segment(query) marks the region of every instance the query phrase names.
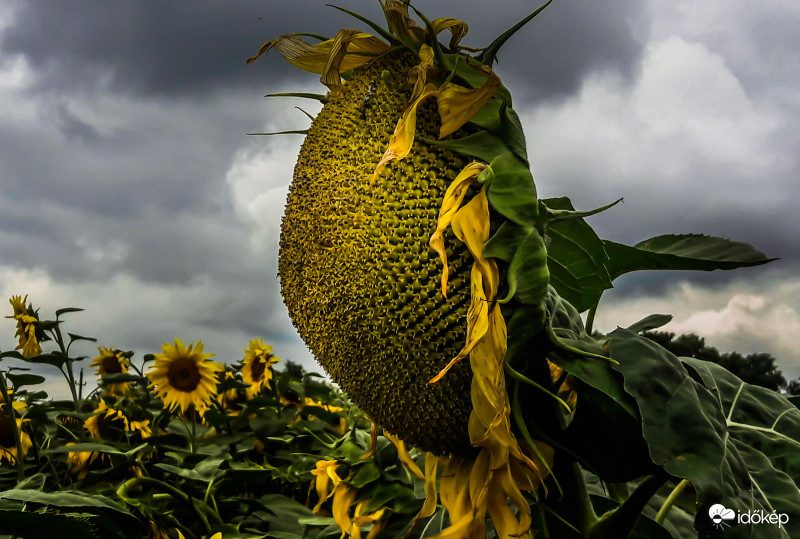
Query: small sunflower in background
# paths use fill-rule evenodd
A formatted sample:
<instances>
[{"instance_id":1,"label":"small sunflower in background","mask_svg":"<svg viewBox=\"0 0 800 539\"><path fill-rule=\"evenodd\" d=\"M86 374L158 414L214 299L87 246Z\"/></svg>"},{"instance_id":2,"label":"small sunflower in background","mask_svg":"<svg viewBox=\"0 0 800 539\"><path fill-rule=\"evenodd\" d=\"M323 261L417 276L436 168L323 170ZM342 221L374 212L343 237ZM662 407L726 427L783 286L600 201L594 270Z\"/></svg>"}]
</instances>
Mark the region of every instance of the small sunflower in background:
<instances>
[{"instance_id":1,"label":"small sunflower in background","mask_svg":"<svg viewBox=\"0 0 800 539\"><path fill-rule=\"evenodd\" d=\"M128 368L130 364L129 360L124 356L122 351L114 348L98 347L99 354L88 366L97 368L95 372L98 377L102 379L103 376L111 374L128 373ZM129 393L130 389L130 382L120 382L118 383L106 383L105 385L108 391L113 394L124 395Z\"/></svg>"},{"instance_id":2,"label":"small sunflower in background","mask_svg":"<svg viewBox=\"0 0 800 539\"><path fill-rule=\"evenodd\" d=\"M22 430L23 420L19 418L14 417L0 407L0 463L5 459L10 464L15 464L18 453L13 431L13 421L15 421L20 433L22 455L23 459L32 446L32 442L29 435Z\"/></svg>"},{"instance_id":3,"label":"small sunflower in background","mask_svg":"<svg viewBox=\"0 0 800 539\"><path fill-rule=\"evenodd\" d=\"M246 389L243 386L240 375L234 371L226 369L224 373L220 378L220 382L218 386L218 393L216 400L229 416L235 416L239 414L243 408L248 398L246 393Z\"/></svg>"},{"instance_id":4,"label":"small sunflower in background","mask_svg":"<svg viewBox=\"0 0 800 539\"><path fill-rule=\"evenodd\" d=\"M214 354L203 353L203 342L199 341L186 347L181 340L175 339L175 345L165 343L162 348L164 353L155 355L155 365L146 373L156 397L161 398L167 408L172 412L179 408L181 413L186 414L192 406L198 413L203 414L209 407L211 400L215 398L217 393L217 371L222 370L221 365L207 359Z\"/></svg>"},{"instance_id":5,"label":"small sunflower in background","mask_svg":"<svg viewBox=\"0 0 800 539\"><path fill-rule=\"evenodd\" d=\"M109 437L109 429L115 429L122 431L141 434L141 438L145 438L151 436L151 430L149 424L149 420L138 421L132 420L126 415L124 411L107 405L105 401L101 400L99 405L94 414L86 420L85 427L94 438L105 438Z\"/></svg>"},{"instance_id":6,"label":"small sunflower in background","mask_svg":"<svg viewBox=\"0 0 800 539\"><path fill-rule=\"evenodd\" d=\"M20 296L12 296L9 301L13 309L14 315L5 317L17 320L17 328L15 336L19 338L19 343L14 350L22 350L22 354L27 358L33 357L41 354L42 350L37 337L36 327L35 323L39 321L32 309L28 310L25 305L29 296L27 295L23 298Z\"/></svg>"},{"instance_id":7,"label":"small sunflower in background","mask_svg":"<svg viewBox=\"0 0 800 539\"><path fill-rule=\"evenodd\" d=\"M249 342L249 346L245 350L245 355L241 370L244 382L251 384L247 391L247 397L251 398L260 393L264 387L268 387L273 375L270 367L281 360L273 355L271 346L264 345L263 339L254 339Z\"/></svg>"}]
</instances>

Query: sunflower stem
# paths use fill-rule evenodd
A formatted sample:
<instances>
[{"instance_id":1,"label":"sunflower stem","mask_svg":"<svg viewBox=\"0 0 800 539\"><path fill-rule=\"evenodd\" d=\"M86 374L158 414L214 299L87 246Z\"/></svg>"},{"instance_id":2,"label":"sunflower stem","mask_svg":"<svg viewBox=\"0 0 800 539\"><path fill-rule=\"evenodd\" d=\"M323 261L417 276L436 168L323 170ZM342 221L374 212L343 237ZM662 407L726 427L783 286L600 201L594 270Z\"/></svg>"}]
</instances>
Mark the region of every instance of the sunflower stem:
<instances>
[{"instance_id":1,"label":"sunflower stem","mask_svg":"<svg viewBox=\"0 0 800 539\"><path fill-rule=\"evenodd\" d=\"M687 479L682 479L670 493L656 515L655 522L662 525L666 519L669 512L675 501L686 488L691 484Z\"/></svg>"},{"instance_id":2,"label":"sunflower stem","mask_svg":"<svg viewBox=\"0 0 800 539\"><path fill-rule=\"evenodd\" d=\"M116 492L119 497L129 504L134 505L139 503L128 493L131 489L139 485L148 485L159 488L175 498L189 504L200 519L209 534L211 533L211 527L206 513L212 517L219 524L225 524L220 516L204 503L188 495L177 488L167 483L160 480L148 477L135 477L122 484Z\"/></svg>"},{"instance_id":3,"label":"sunflower stem","mask_svg":"<svg viewBox=\"0 0 800 539\"><path fill-rule=\"evenodd\" d=\"M191 431L190 449L192 454L196 454L196 416L193 410L192 416Z\"/></svg>"}]
</instances>

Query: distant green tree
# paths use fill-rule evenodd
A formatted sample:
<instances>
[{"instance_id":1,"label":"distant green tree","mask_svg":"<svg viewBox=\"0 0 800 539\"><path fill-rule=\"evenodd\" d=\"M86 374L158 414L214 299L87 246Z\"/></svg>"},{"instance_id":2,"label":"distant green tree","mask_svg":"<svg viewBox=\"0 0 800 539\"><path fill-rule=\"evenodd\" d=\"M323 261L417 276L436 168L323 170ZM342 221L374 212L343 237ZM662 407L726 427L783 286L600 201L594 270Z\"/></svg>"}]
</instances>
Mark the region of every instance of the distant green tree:
<instances>
[{"instance_id":1,"label":"distant green tree","mask_svg":"<svg viewBox=\"0 0 800 539\"><path fill-rule=\"evenodd\" d=\"M662 346L677 356L691 357L716 363L726 368L745 382L792 395L800 393L800 379L788 383L778 366L776 358L768 353L753 353L745 356L737 352L720 353L718 349L706 345L704 338L692 333L677 336L672 332L649 331L642 334Z\"/></svg>"}]
</instances>

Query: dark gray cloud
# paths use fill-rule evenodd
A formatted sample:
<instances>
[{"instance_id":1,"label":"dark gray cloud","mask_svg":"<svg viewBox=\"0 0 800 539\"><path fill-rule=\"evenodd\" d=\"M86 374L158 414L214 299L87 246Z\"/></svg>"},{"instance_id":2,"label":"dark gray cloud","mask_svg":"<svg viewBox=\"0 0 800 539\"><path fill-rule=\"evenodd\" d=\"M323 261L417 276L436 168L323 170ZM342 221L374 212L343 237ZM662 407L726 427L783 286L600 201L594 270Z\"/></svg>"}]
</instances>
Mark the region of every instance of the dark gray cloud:
<instances>
[{"instance_id":1,"label":"dark gray cloud","mask_svg":"<svg viewBox=\"0 0 800 539\"><path fill-rule=\"evenodd\" d=\"M10 293L34 293L36 303L52 310L69 304L87 307L74 330L141 353L157 352L164 341L201 339L222 359L238 359L248 339L262 335L282 358L310 361L310 356L292 330L275 279L278 219L299 139L247 138L245 132L305 128L308 119L291 107L303 101L261 99L267 91L322 91L316 75L304 73L272 53L247 67L245 61L263 41L288 32L314 32L331 36L340 28L365 28L363 24L315 0L277 1L113 2L18 0L7 13L0 35L0 69L17 74L0 80L0 280ZM800 266L800 244L794 237L800 226L793 208L798 170L796 35L791 32L792 11L752 8L747 17L703 3L701 24L688 23L676 6L627 0L556 2L510 40L499 56L497 70L512 92L528 133L534 171L542 196L570 196L580 208L592 208L624 196L626 203L590 220L602 237L630 243L661 233L701 232L746 241L782 260L771 267L724 273L650 273L624 277L608 295L611 306L644 297L666 296L683 280L720 295L742 280L787 282ZM483 46L539 5L533 1L421 0L414 3L430 17L455 16L472 25L466 45ZM377 2L341 0L340 4L383 23ZM0 338L0 347L8 347L13 331Z\"/></svg>"},{"instance_id":2,"label":"dark gray cloud","mask_svg":"<svg viewBox=\"0 0 800 539\"><path fill-rule=\"evenodd\" d=\"M103 92L107 89L127 95L172 96L198 95L224 88L267 86L263 62L246 68L245 59L253 54L261 43L285 32L314 32L332 37L340 27L367 29L364 24L316 0L251 2L239 1L226 2L200 1L182 3L136 2L104 2L44 0L27 0L16 5L13 23L1 34L0 47L7 55L23 54L36 71L38 90ZM618 0L605 4L557 2L519 33L500 56L500 68L512 80L524 80L531 94L541 98L574 92L586 72L608 68L627 75L634 66L647 33L647 23L641 2ZM485 3L474 1L458 2L451 1L415 3L430 17L453 16L472 24L466 43L482 47L537 6L527 0L506 1L487 11ZM385 25L376 2L341 2L342 7L357 11ZM302 78L302 74L278 61L268 60L271 79Z\"/></svg>"}]
</instances>

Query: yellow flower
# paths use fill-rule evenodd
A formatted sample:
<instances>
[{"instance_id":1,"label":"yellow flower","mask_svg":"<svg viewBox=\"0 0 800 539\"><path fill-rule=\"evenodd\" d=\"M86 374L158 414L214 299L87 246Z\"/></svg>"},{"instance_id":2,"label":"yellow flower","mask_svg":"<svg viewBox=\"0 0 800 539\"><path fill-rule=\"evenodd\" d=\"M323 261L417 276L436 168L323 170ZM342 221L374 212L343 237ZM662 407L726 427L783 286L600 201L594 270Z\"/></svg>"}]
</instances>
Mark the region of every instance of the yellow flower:
<instances>
[{"instance_id":1,"label":"yellow flower","mask_svg":"<svg viewBox=\"0 0 800 539\"><path fill-rule=\"evenodd\" d=\"M29 435L22 430L23 420L19 418L14 418L6 412L0 411L0 463L4 458L11 464L15 464L18 452L13 432L13 425L12 421L16 421L16 425L20 432L22 455L23 459L27 454L28 450L32 447L32 442Z\"/></svg>"},{"instance_id":2,"label":"yellow flower","mask_svg":"<svg viewBox=\"0 0 800 539\"><path fill-rule=\"evenodd\" d=\"M6 317L17 320L17 328L15 336L19 338L19 343L14 350L22 349L22 354L27 358L33 357L42 354L42 349L37 340L35 323L39 320L30 314L25 306L28 296L23 297L19 296L12 296L9 301L13 308L14 314Z\"/></svg>"},{"instance_id":3,"label":"yellow flower","mask_svg":"<svg viewBox=\"0 0 800 539\"><path fill-rule=\"evenodd\" d=\"M155 394L163 400L165 406L172 412L179 408L183 415L192 407L202 414L207 410L212 399L216 396L217 386L216 371L222 368L216 363L207 359L214 354L203 353L203 343L199 340L196 346L192 343L187 347L177 338L174 346L166 342L163 346L163 353L155 355L155 363L147 373L150 382L150 387L154 389Z\"/></svg>"},{"instance_id":4,"label":"yellow flower","mask_svg":"<svg viewBox=\"0 0 800 539\"><path fill-rule=\"evenodd\" d=\"M76 474L80 480L82 479L87 475L90 470L90 466L96 462L102 463L106 456L99 452L87 451L67 452L67 462L70 466L70 473ZM67 446L76 445L73 443L66 443Z\"/></svg>"},{"instance_id":5,"label":"yellow flower","mask_svg":"<svg viewBox=\"0 0 800 539\"><path fill-rule=\"evenodd\" d=\"M127 373L130 364L129 360L122 355L122 351L111 348L98 347L100 355L93 359L89 366L96 367L96 376L101 377L108 374ZM118 383L108 383L107 388L110 393L117 394L127 394L130 389L130 382L120 382Z\"/></svg>"},{"instance_id":6,"label":"yellow flower","mask_svg":"<svg viewBox=\"0 0 800 539\"><path fill-rule=\"evenodd\" d=\"M319 514L322 504L333 495L329 483L332 482L334 490L341 481L336 471L339 463L335 460L321 460L316 462L316 467L311 473L316 478L312 483L311 487L316 489L318 497L318 502L312 512Z\"/></svg>"},{"instance_id":7,"label":"yellow flower","mask_svg":"<svg viewBox=\"0 0 800 539\"><path fill-rule=\"evenodd\" d=\"M246 389L248 398L251 398L259 393L264 387L268 387L272 376L272 372L269 368L280 360L272 354L272 347L263 344L263 339L254 339L249 342L249 347L244 349L245 353L241 370L244 382L251 385Z\"/></svg>"},{"instance_id":8,"label":"yellow flower","mask_svg":"<svg viewBox=\"0 0 800 539\"><path fill-rule=\"evenodd\" d=\"M101 400L95 414L86 420L85 427L94 438L103 438L108 437L107 429L112 428L133 433L140 433L143 439L152 435L149 424L149 420L137 421L130 420L123 411L109 406L105 402Z\"/></svg>"}]
</instances>

